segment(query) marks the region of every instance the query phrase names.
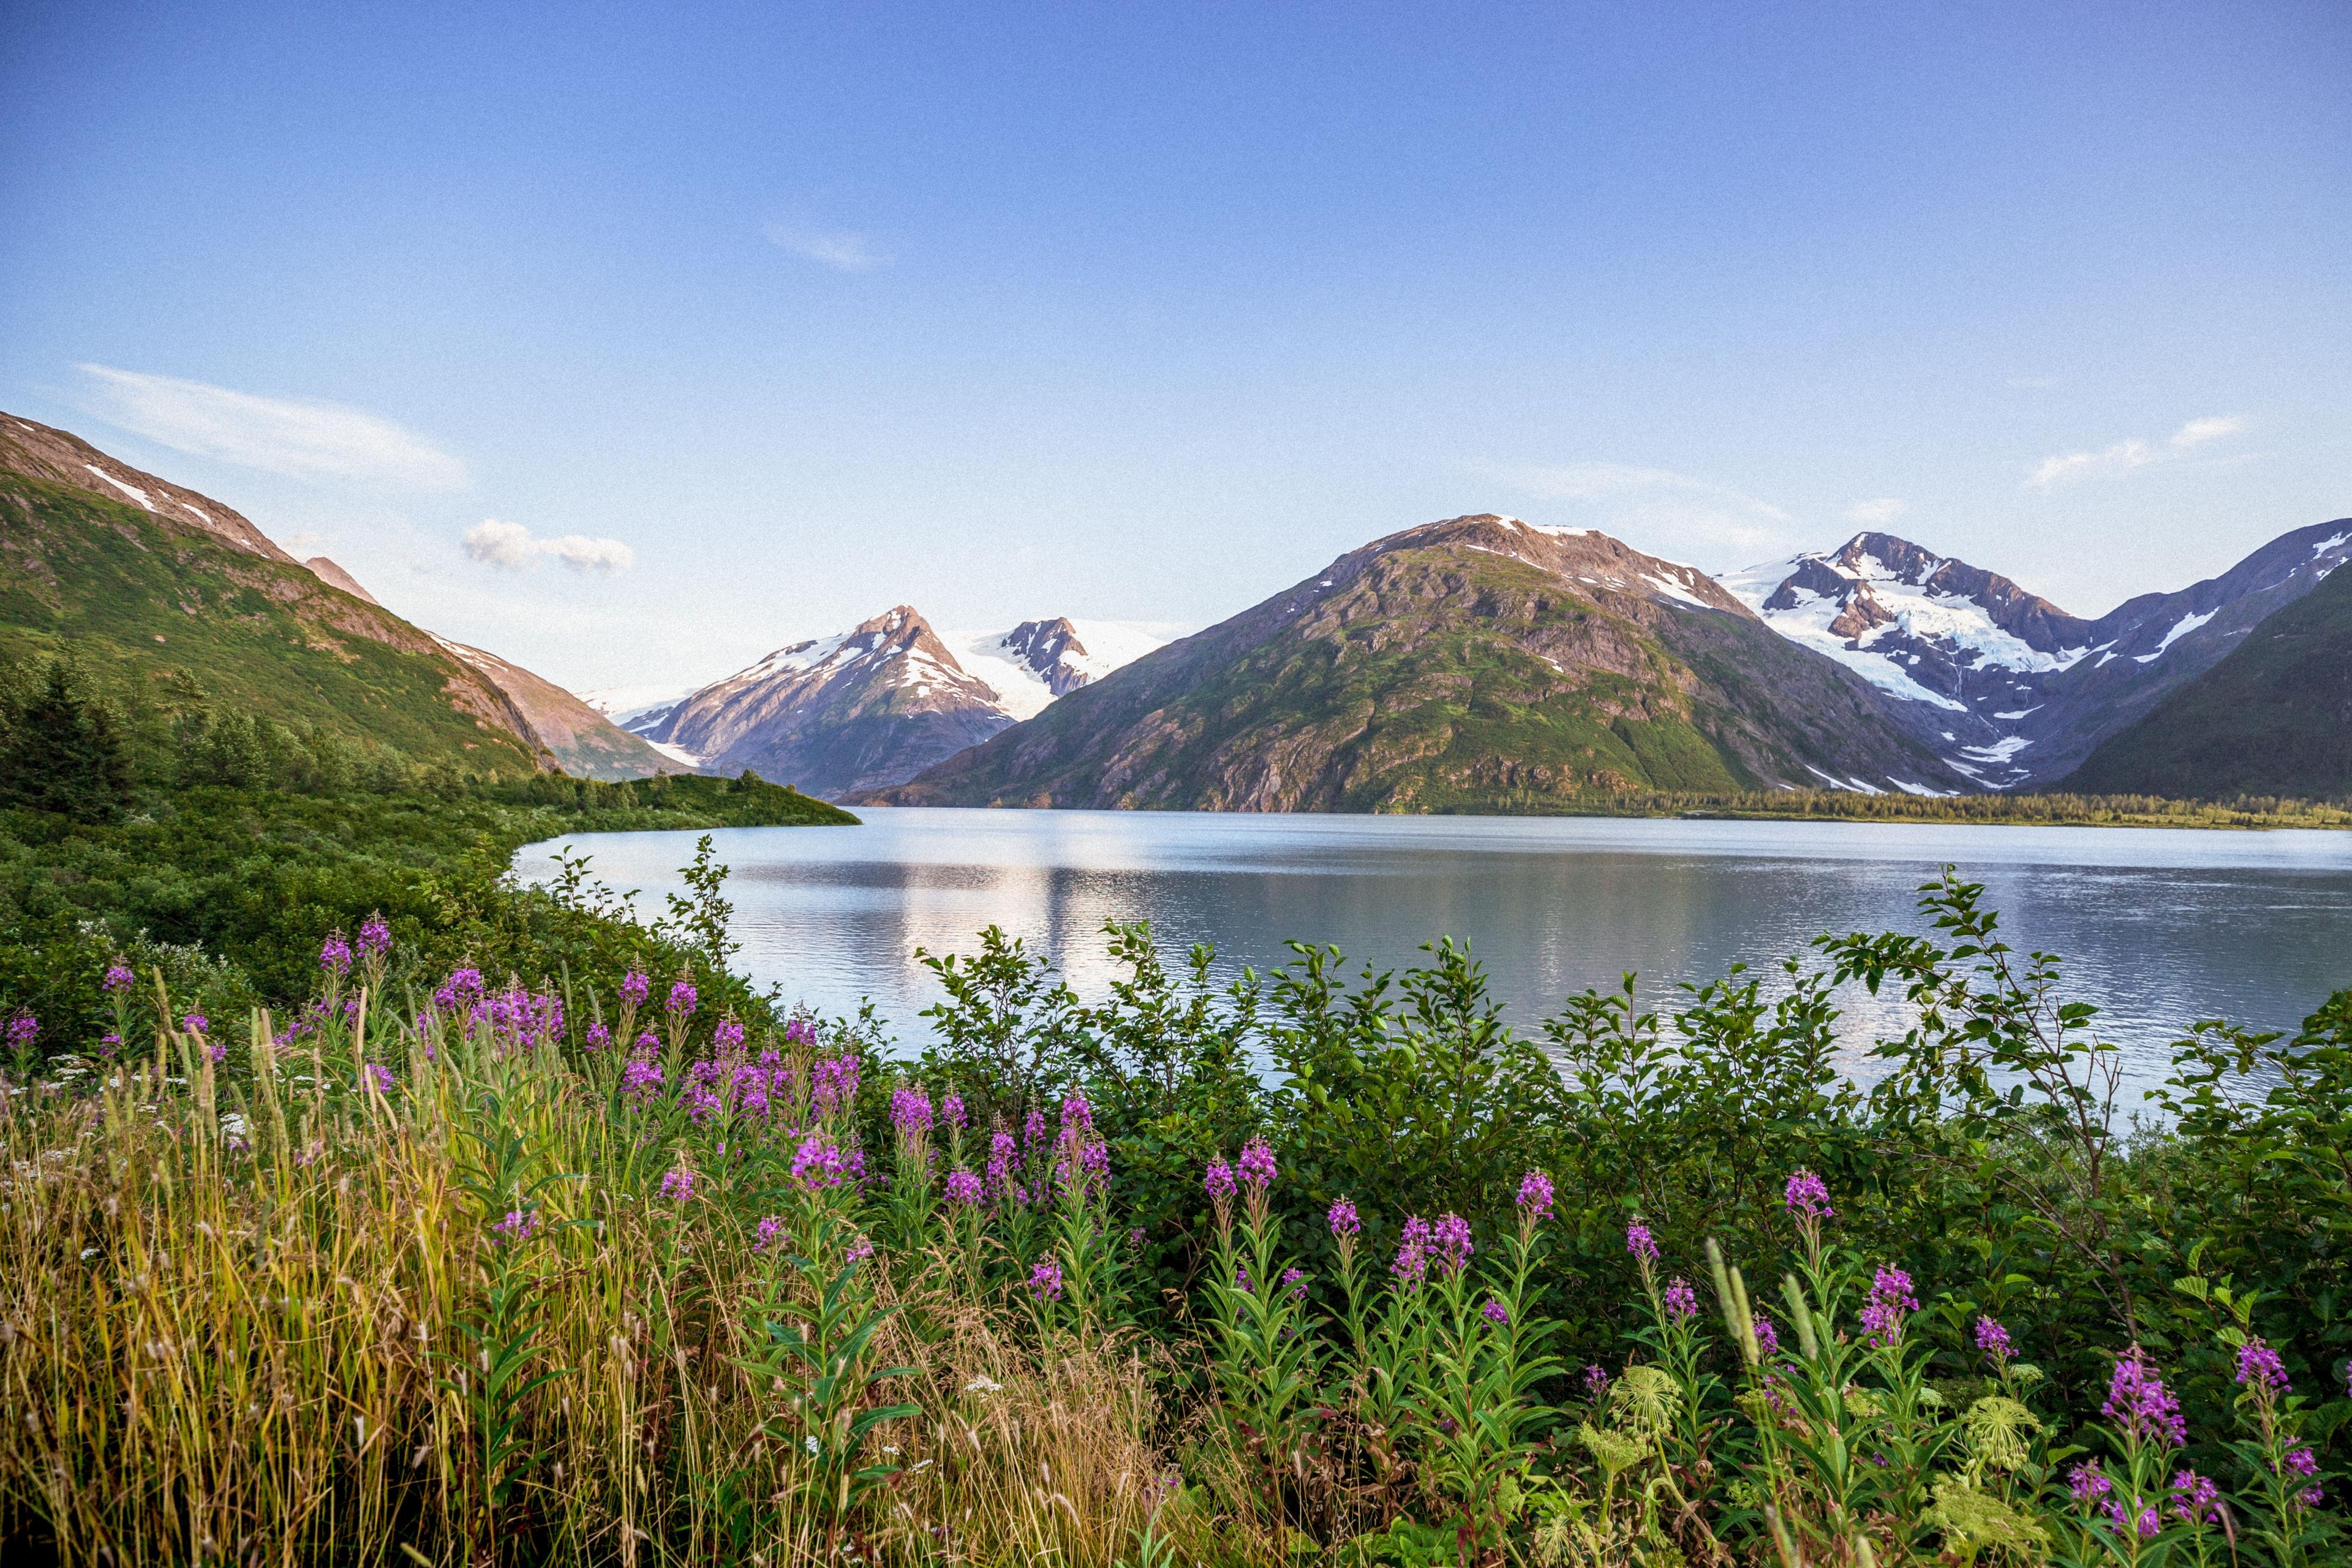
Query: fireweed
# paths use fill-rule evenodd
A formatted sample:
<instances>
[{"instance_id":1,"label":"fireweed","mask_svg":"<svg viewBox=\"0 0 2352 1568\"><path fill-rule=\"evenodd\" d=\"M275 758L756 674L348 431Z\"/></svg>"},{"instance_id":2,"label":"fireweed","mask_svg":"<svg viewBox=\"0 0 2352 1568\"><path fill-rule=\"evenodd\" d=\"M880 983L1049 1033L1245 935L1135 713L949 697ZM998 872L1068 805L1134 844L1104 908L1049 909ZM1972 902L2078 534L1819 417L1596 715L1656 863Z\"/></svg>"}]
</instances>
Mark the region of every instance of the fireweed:
<instances>
[{"instance_id":1,"label":"fireweed","mask_svg":"<svg viewBox=\"0 0 2352 1568\"><path fill-rule=\"evenodd\" d=\"M2009 1329L1928 1274L1867 1253L1843 1229L1866 1201L1808 1171L1768 1175L1798 1267L1755 1300L1729 1259L1690 1255L1670 1212L1599 1230L1591 1194L1538 1170L1502 1178L1493 1211L1383 1215L1374 1195L1334 1194L1274 1136L1224 1141L1172 1222L1200 1247L1181 1361L1157 1385L1199 1404L1156 1414L1128 1276L1137 1220L1162 1237L1169 1218L1130 1207L1110 1101L1065 1086L1003 1112L969 1084L954 1094L805 1019L773 1031L700 1005L667 1007L641 969L576 988L451 970L407 1013L380 996L382 943L365 928L319 1000L270 1025L215 1028L165 1005L110 1079L8 1100L9 1187L0 1212L0 1373L12 1392L0 1476L11 1518L47 1521L69 1562L394 1556L395 1540L441 1560L1001 1563L1056 1557L1101 1568L1139 1552L1258 1568L1356 1538L1353 1561L1926 1563L1943 1560L2300 1564L2333 1561L2328 1476L2297 1382L2338 1385L2262 1338L2252 1295L2184 1280L2225 1349L2243 1434L2230 1450L2197 1446L2153 1352L2120 1351L2092 1454L2059 1455ZM1621 1294L1641 1310L1589 1393L1559 1358L1541 1283Z\"/></svg>"}]
</instances>

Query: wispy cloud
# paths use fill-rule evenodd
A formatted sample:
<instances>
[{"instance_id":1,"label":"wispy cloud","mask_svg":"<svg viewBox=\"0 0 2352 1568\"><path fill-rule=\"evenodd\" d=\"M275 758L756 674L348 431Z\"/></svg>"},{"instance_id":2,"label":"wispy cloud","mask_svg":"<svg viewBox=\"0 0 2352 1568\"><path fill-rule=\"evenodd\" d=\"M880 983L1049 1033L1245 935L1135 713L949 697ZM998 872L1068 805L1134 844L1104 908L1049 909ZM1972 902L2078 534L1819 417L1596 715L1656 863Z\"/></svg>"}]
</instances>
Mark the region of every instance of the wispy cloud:
<instances>
[{"instance_id":1,"label":"wispy cloud","mask_svg":"<svg viewBox=\"0 0 2352 1568\"><path fill-rule=\"evenodd\" d=\"M77 367L88 379L90 413L175 450L294 477L370 479L427 490L454 491L469 482L464 463L390 420L344 405L273 399L191 380L85 363Z\"/></svg>"},{"instance_id":2,"label":"wispy cloud","mask_svg":"<svg viewBox=\"0 0 2352 1568\"><path fill-rule=\"evenodd\" d=\"M2213 416L2189 420L2161 445L2139 438L2125 439L2104 447L2049 456L2034 468L2024 481L2028 488L2043 489L2081 480L2118 477L2145 468L2176 460L2195 450L2243 431L2250 422L2242 416Z\"/></svg>"},{"instance_id":3,"label":"wispy cloud","mask_svg":"<svg viewBox=\"0 0 2352 1568\"><path fill-rule=\"evenodd\" d=\"M1883 527L1892 523L1907 510L1907 504L1901 500L1891 497L1860 501L1848 508L1844 515L1848 521L1868 527Z\"/></svg>"},{"instance_id":4,"label":"wispy cloud","mask_svg":"<svg viewBox=\"0 0 2352 1568\"><path fill-rule=\"evenodd\" d=\"M1477 466L1476 471L1539 499L1583 503L1599 525L1641 537L1672 532L1691 543L1718 544L1744 549L1769 547L1789 541L1795 518L1775 505L1712 480L1660 468L1601 461L1586 461L1557 466Z\"/></svg>"},{"instance_id":5,"label":"wispy cloud","mask_svg":"<svg viewBox=\"0 0 2352 1568\"><path fill-rule=\"evenodd\" d=\"M487 520L466 531L462 546L471 559L509 570L524 570L551 557L574 570L611 574L626 570L635 564L635 552L625 542L613 539L599 539L575 533L558 536L536 536L524 525L495 520Z\"/></svg>"},{"instance_id":6,"label":"wispy cloud","mask_svg":"<svg viewBox=\"0 0 2352 1568\"><path fill-rule=\"evenodd\" d=\"M887 264L893 258L877 249L870 237L850 231L814 228L772 222L764 227L765 236L772 243L787 251L845 272L864 272Z\"/></svg>"}]
</instances>

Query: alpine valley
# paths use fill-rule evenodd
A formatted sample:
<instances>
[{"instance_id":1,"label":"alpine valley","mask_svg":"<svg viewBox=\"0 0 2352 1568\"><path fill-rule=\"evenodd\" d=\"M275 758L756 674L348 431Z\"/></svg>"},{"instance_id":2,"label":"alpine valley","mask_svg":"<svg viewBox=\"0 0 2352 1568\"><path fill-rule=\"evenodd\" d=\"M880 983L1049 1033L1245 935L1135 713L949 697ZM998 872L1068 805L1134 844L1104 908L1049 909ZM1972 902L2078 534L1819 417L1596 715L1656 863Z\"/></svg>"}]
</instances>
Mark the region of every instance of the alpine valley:
<instances>
[{"instance_id":1,"label":"alpine valley","mask_svg":"<svg viewBox=\"0 0 2352 1568\"><path fill-rule=\"evenodd\" d=\"M2052 789L2196 797L2352 797L2352 578L2332 576L2352 553L2352 520L2285 532L2214 578L2082 618L1993 572L1883 532L1717 577L1598 532L1478 512L1388 534L1230 619L1171 643L1145 626L1047 616L982 632L942 632L906 603L832 636L799 641L694 689L623 688L575 695L499 656L434 635L393 614L331 559L297 560L230 507L121 462L65 431L0 415L0 656L23 663L58 654L188 713L259 716L417 763L623 779L671 771L757 774L822 796L883 803L1280 811L1545 812L1637 805L1643 798L1825 790L1939 795Z\"/></svg>"}]
</instances>

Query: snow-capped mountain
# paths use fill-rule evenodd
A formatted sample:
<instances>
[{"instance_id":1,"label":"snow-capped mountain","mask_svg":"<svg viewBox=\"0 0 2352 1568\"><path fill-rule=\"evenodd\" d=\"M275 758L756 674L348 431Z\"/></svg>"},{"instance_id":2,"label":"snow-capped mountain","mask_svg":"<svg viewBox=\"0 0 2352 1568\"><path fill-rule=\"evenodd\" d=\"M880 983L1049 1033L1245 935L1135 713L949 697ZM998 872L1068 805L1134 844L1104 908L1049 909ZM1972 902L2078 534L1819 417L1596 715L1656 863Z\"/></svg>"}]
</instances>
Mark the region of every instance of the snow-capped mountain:
<instances>
[{"instance_id":1,"label":"snow-capped mountain","mask_svg":"<svg viewBox=\"0 0 2352 1568\"><path fill-rule=\"evenodd\" d=\"M1128 623L1071 620L1063 617L1024 621L1008 632L951 633L944 639L958 650L963 668L987 681L997 693L1003 710L1017 721L1034 717L1054 700L1164 645L1165 639Z\"/></svg>"},{"instance_id":2,"label":"snow-capped mountain","mask_svg":"<svg viewBox=\"0 0 2352 1568\"><path fill-rule=\"evenodd\" d=\"M2141 595L2094 621L2074 616L2005 577L1887 534L1864 531L1832 552L1811 552L1725 575L1718 581L1782 636L1844 664L1896 700L1895 707L1955 770L1995 790L2062 779L2105 736L2137 718L2166 692L2209 668L2263 617L2310 590L2352 550L2352 530L2325 523L2281 536L2222 575L2174 594Z\"/></svg>"},{"instance_id":3,"label":"snow-capped mountain","mask_svg":"<svg viewBox=\"0 0 2352 1568\"><path fill-rule=\"evenodd\" d=\"M618 721L671 755L721 774L748 769L823 796L887 787L1048 706L1054 700L1158 646L1160 640L1115 623L1074 623L1065 618L1024 622L1009 632L957 634L945 639L911 606L900 605L843 634L794 643L720 680L680 695L652 688L616 688L589 695Z\"/></svg>"},{"instance_id":4,"label":"snow-capped mountain","mask_svg":"<svg viewBox=\"0 0 2352 1568\"><path fill-rule=\"evenodd\" d=\"M1288 811L1528 811L1652 792L1819 787L1942 794L1968 788L1867 681L1779 636L1702 570L1647 554L1591 529L1539 527L1500 514L1478 512L1380 537L1258 605L1070 693L1037 717L950 758L879 798L892 804Z\"/></svg>"}]
</instances>

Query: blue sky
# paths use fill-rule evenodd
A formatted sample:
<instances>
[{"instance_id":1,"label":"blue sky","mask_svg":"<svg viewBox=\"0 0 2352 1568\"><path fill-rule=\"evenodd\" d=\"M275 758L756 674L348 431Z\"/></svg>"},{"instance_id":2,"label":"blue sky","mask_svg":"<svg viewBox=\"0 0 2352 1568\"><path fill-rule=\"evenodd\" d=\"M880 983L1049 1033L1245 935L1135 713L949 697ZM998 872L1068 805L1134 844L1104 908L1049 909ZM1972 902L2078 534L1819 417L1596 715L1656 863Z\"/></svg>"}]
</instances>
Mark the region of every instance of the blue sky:
<instances>
[{"instance_id":1,"label":"blue sky","mask_svg":"<svg viewBox=\"0 0 2352 1568\"><path fill-rule=\"evenodd\" d=\"M397 610L579 688L703 679L906 601L945 626L982 628L1044 613L1202 626L1263 598L1381 532L1471 510L1605 527L1640 547L1719 571L1839 541L1866 521L2010 574L2081 615L2213 573L2279 531L2352 511L2352 9L2315 5L1167 6L182 6L23 2L1 38L0 402L236 506L283 542L334 555Z\"/></svg>"}]
</instances>

